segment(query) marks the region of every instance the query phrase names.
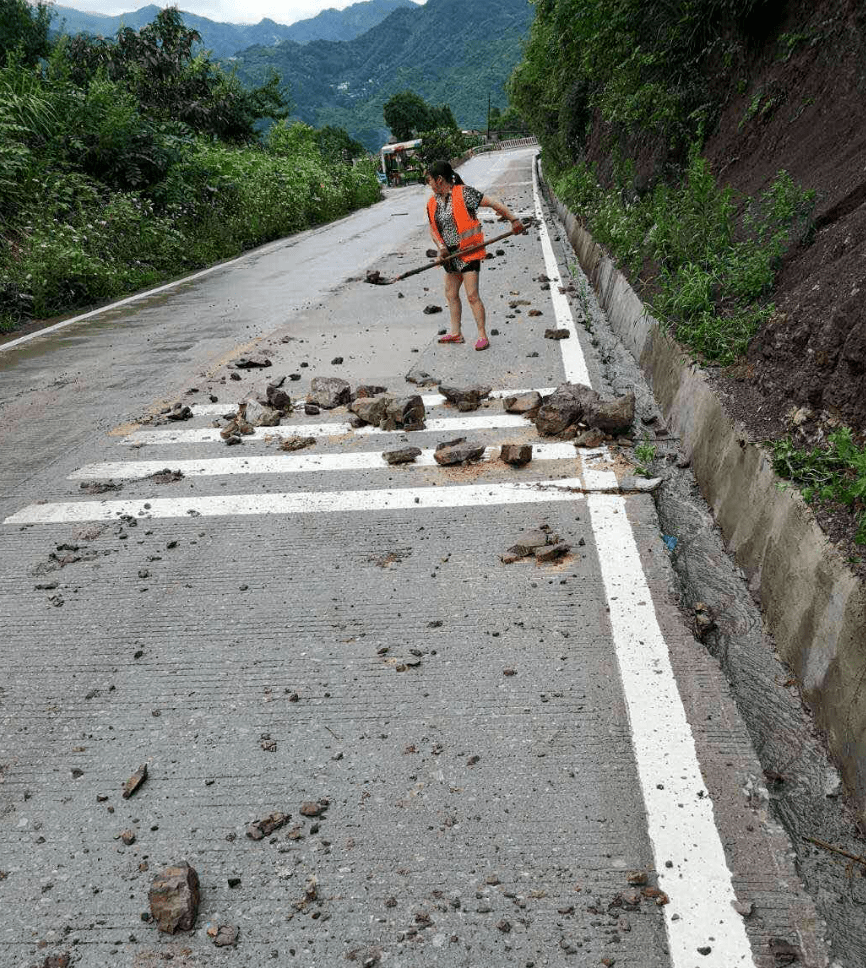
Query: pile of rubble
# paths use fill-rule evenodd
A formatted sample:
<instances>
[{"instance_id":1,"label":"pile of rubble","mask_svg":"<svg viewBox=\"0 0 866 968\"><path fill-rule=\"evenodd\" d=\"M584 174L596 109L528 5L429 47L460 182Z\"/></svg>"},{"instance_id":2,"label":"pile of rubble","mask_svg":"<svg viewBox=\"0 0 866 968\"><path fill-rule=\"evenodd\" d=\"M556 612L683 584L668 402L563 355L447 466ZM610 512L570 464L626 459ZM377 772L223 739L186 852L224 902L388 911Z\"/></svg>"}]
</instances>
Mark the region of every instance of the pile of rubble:
<instances>
[{"instance_id":1,"label":"pile of rubble","mask_svg":"<svg viewBox=\"0 0 866 968\"><path fill-rule=\"evenodd\" d=\"M555 436L561 439L572 439L580 446L597 446L609 435L627 433L632 429L635 413L635 395L631 393L616 398L603 396L584 384L563 383L552 394L542 397L536 390L503 398L504 409L510 413L522 414L533 421L541 436Z\"/></svg>"}]
</instances>

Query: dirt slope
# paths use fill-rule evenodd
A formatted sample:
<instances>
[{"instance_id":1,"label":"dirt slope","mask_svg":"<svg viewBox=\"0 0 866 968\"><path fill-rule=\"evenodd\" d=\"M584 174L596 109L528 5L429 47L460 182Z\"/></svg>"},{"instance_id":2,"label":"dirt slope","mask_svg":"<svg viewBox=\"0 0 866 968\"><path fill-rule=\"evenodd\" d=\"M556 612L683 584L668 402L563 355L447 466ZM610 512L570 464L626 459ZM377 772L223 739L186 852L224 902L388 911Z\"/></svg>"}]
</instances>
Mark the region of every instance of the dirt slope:
<instances>
[{"instance_id":1,"label":"dirt slope","mask_svg":"<svg viewBox=\"0 0 866 968\"><path fill-rule=\"evenodd\" d=\"M755 197L768 187L779 170L786 169L797 183L816 192L815 233L786 259L773 298L778 311L752 343L747 366L720 376L733 408L759 437L766 437L790 428L785 415L794 407L807 407L816 414L810 432L819 435L826 416L866 431L866 5L860 0L823 0L817 3L794 0L748 64L745 90L729 102L705 151L723 180L737 191Z\"/></svg>"}]
</instances>

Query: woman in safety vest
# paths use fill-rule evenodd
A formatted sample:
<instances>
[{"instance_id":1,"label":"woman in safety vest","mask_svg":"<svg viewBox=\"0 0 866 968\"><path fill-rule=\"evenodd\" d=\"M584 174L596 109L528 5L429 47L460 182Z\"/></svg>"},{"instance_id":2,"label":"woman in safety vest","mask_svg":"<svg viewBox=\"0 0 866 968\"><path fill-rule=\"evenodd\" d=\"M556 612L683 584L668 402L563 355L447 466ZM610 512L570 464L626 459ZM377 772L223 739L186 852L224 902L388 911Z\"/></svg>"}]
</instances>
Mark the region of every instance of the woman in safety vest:
<instances>
[{"instance_id":1,"label":"woman in safety vest","mask_svg":"<svg viewBox=\"0 0 866 968\"><path fill-rule=\"evenodd\" d=\"M428 201L427 210L431 236L439 251L437 262L441 263L449 255L484 243L483 231L477 217L477 208L484 206L489 207L511 222L515 235L524 232L525 227L499 199L485 195L476 189L466 185L447 161L436 161L425 172L426 180L434 194ZM459 256L445 263L445 290L451 316L451 332L438 338L440 343L465 343L461 331L462 305L459 288L465 284L467 298L478 329L478 339L475 344L475 350L486 350L489 345L486 330L486 314L484 305L479 295L479 272L486 251L482 247L462 260Z\"/></svg>"}]
</instances>

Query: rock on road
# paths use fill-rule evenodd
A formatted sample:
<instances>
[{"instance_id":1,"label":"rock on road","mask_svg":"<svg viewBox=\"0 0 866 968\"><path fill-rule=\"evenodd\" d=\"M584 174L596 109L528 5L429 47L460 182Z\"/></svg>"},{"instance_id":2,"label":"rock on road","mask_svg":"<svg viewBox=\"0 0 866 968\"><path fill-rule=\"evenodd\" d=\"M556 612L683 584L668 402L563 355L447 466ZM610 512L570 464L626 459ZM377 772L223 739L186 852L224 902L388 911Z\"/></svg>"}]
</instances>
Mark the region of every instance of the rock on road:
<instances>
[{"instance_id":1,"label":"rock on road","mask_svg":"<svg viewBox=\"0 0 866 968\"><path fill-rule=\"evenodd\" d=\"M785 837L769 818L760 765L718 667L692 636L679 612L653 501L607 451L539 438L531 420L502 408L505 396L581 381L605 392L592 345L560 283L569 270L534 183L532 150L477 157L462 168L463 179L503 198L521 215L545 215L537 229L498 245L480 275L492 347L477 354L467 308L464 345L439 346L434 339L446 316L439 268L386 288L362 283L368 269L391 276L424 262L426 188L397 189L370 210L268 246L165 289L0 348L0 620L4 677L0 681L0 966L37 966L67 954L75 966L240 965L632 966L636 968L771 968L789 955L812 967L826 964L819 923L789 859ZM425 430L352 429L348 409L302 408L316 375L423 396ZM229 448L219 433L239 403L279 377L295 408L275 427L261 426ZM187 892L159 923L195 923L191 931L159 932L148 895L165 868ZM501 557L525 530L541 528L551 552L504 564ZM491 394L465 414L437 394L438 381L453 387L489 386ZM435 448L463 436L476 445L472 463L439 466ZM533 445L532 461L514 466L497 459L503 443ZM408 447L405 463L390 465L381 452Z\"/></svg>"}]
</instances>

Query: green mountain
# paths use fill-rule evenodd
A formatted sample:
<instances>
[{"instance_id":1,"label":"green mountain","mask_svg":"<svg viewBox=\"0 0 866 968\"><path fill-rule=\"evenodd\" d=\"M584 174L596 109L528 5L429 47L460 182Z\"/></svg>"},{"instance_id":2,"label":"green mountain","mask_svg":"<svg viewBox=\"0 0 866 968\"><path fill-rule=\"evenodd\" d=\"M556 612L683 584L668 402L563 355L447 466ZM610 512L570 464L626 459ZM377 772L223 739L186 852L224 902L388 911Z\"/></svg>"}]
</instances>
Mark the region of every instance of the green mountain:
<instances>
[{"instance_id":1,"label":"green mountain","mask_svg":"<svg viewBox=\"0 0 866 968\"><path fill-rule=\"evenodd\" d=\"M314 126L333 125L343 127L370 150L375 150L390 137L382 116L382 105L395 92L409 88L433 105L448 104L462 128L485 127L489 95L494 106L506 107L505 82L522 57L522 40L528 33L535 11L528 0L475 0L470 5L464 0L430 0L423 6L398 9L379 24L354 40L341 43L314 41L303 46L286 40L274 46L257 46L242 51L232 60L248 83L262 84L273 67L281 76L296 117Z\"/></svg>"},{"instance_id":2,"label":"green mountain","mask_svg":"<svg viewBox=\"0 0 866 968\"><path fill-rule=\"evenodd\" d=\"M413 0L364 0L339 11L329 8L313 18L288 25L277 23L267 18L254 25L217 22L188 12L182 12L184 23L202 36L202 48L212 51L215 58L229 58L238 51L254 45L269 46L287 39L299 44L306 44L316 40L349 41L375 26L397 9L416 6ZM83 33L111 38L122 25L138 30L153 20L161 8L150 4L135 11L116 16L83 12L67 6L53 6L54 15L53 28L56 33L76 34Z\"/></svg>"}]
</instances>

